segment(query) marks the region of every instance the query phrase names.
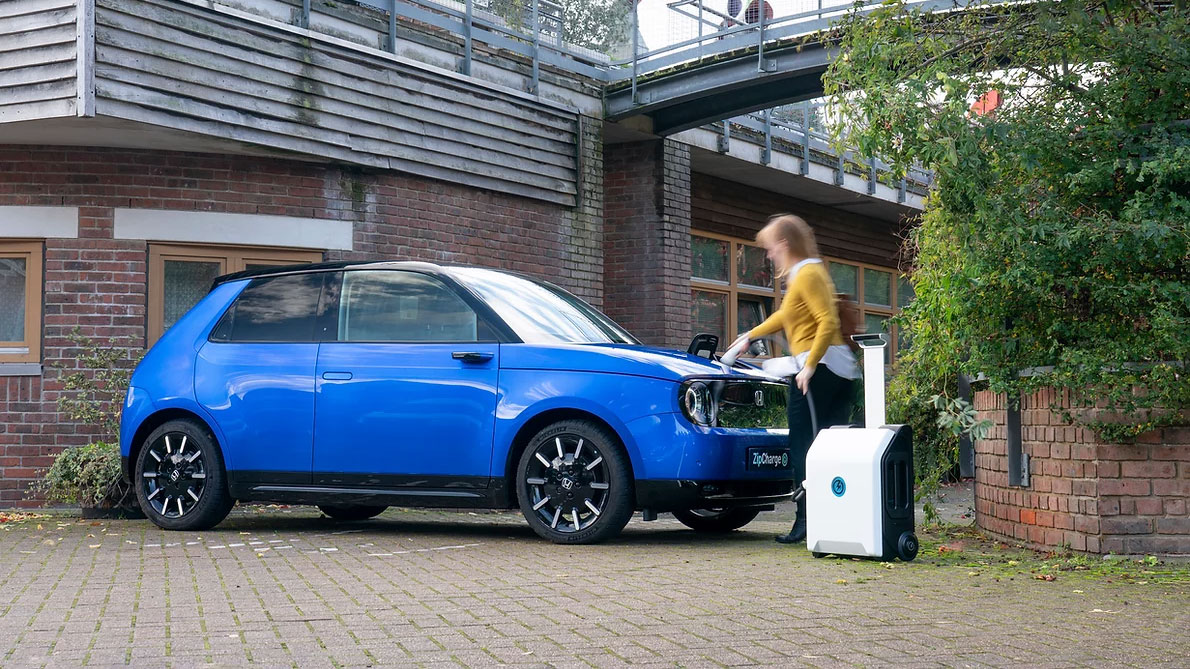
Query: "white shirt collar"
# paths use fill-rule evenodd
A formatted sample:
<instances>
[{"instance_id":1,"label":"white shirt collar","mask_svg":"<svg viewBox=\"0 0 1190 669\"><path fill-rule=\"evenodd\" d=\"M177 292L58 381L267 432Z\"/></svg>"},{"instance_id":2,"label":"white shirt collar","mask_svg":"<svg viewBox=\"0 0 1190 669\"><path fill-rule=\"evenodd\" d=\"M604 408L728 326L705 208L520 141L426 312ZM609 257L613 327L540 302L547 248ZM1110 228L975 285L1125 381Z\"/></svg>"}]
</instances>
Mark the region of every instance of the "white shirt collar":
<instances>
[{"instance_id":1,"label":"white shirt collar","mask_svg":"<svg viewBox=\"0 0 1190 669\"><path fill-rule=\"evenodd\" d=\"M818 258L806 258L794 265L790 270L788 274L788 281L792 282L792 281L802 267L808 264L818 263L822 263L822 260Z\"/></svg>"}]
</instances>

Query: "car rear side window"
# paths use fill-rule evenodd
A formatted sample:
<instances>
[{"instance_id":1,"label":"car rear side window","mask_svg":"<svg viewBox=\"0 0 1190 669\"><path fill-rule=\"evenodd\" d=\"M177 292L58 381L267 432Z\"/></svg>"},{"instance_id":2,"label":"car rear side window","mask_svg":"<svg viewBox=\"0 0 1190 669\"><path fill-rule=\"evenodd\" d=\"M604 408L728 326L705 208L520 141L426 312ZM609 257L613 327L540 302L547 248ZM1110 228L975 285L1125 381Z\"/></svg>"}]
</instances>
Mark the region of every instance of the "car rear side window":
<instances>
[{"instance_id":1,"label":"car rear side window","mask_svg":"<svg viewBox=\"0 0 1190 669\"><path fill-rule=\"evenodd\" d=\"M255 280L243 290L212 333L211 339L217 341L244 342L311 342L316 340L315 333L316 317L325 274L314 273L261 278Z\"/></svg>"},{"instance_id":2,"label":"car rear side window","mask_svg":"<svg viewBox=\"0 0 1190 669\"><path fill-rule=\"evenodd\" d=\"M477 342L482 328L477 314L455 291L435 278L415 272L386 270L345 271L339 301L338 340L347 342Z\"/></svg>"}]
</instances>

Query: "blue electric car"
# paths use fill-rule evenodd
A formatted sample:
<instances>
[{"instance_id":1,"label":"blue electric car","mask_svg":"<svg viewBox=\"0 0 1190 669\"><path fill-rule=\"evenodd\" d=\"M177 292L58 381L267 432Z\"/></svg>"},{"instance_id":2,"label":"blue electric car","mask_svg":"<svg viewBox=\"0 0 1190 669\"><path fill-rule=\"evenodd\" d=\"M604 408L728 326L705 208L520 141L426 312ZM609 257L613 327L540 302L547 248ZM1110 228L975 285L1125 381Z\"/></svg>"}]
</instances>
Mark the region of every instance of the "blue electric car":
<instances>
[{"instance_id":1,"label":"blue electric car","mask_svg":"<svg viewBox=\"0 0 1190 669\"><path fill-rule=\"evenodd\" d=\"M238 499L318 505L330 518L362 521L392 506L519 508L538 535L557 542L590 543L618 534L636 509L648 520L668 511L697 531L726 531L744 526L762 510L791 497L794 488L787 444L785 384L743 364L732 368L705 357L646 347L586 302L552 285L519 275L483 269L406 262L330 263L256 270L227 275L153 346L133 374L122 414L121 443L125 476L134 483L142 509L154 523L166 529L197 530L218 525Z\"/></svg>"}]
</instances>

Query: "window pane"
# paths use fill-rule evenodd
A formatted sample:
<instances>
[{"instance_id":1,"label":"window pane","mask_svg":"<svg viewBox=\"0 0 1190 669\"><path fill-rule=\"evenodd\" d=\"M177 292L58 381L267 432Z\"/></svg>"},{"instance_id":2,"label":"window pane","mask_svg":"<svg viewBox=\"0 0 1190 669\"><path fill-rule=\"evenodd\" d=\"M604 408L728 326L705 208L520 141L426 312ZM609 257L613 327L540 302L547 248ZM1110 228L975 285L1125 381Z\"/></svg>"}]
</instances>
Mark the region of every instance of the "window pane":
<instances>
[{"instance_id":1,"label":"window pane","mask_svg":"<svg viewBox=\"0 0 1190 669\"><path fill-rule=\"evenodd\" d=\"M891 294L891 286L892 274L888 272L864 268L864 302L871 305L892 307Z\"/></svg>"},{"instance_id":2,"label":"window pane","mask_svg":"<svg viewBox=\"0 0 1190 669\"><path fill-rule=\"evenodd\" d=\"M724 282L728 281L728 264L729 242L721 241L692 235L692 273L695 278L715 280Z\"/></svg>"},{"instance_id":3,"label":"window pane","mask_svg":"<svg viewBox=\"0 0 1190 669\"><path fill-rule=\"evenodd\" d=\"M695 334L704 333L709 333L718 335L720 339L720 349L730 344L733 339L727 337L726 327L727 321L727 295L698 290L693 290L692 295L692 321Z\"/></svg>"},{"instance_id":4,"label":"window pane","mask_svg":"<svg viewBox=\"0 0 1190 669\"><path fill-rule=\"evenodd\" d=\"M452 275L478 294L525 343L639 343L628 333L604 315L580 299L550 284L491 270L475 268L452 268Z\"/></svg>"},{"instance_id":5,"label":"window pane","mask_svg":"<svg viewBox=\"0 0 1190 669\"><path fill-rule=\"evenodd\" d=\"M316 312L322 286L324 274L305 274L256 279L239 295L230 314L232 320L230 335L231 341L252 342L314 342Z\"/></svg>"},{"instance_id":6,"label":"window pane","mask_svg":"<svg viewBox=\"0 0 1190 669\"><path fill-rule=\"evenodd\" d=\"M27 264L26 258L0 258L0 304L5 305L0 311L0 342L23 342L25 337L25 311Z\"/></svg>"},{"instance_id":7,"label":"window pane","mask_svg":"<svg viewBox=\"0 0 1190 669\"><path fill-rule=\"evenodd\" d=\"M340 301L339 324L339 341L405 342L477 342L477 315L456 293L432 277L412 272L390 271L354 271L345 273Z\"/></svg>"},{"instance_id":8,"label":"window pane","mask_svg":"<svg viewBox=\"0 0 1190 669\"><path fill-rule=\"evenodd\" d=\"M767 260L765 249L739 244L737 250L737 279L740 284L766 288L771 288L773 284L773 273L771 263Z\"/></svg>"},{"instance_id":9,"label":"window pane","mask_svg":"<svg viewBox=\"0 0 1190 669\"><path fill-rule=\"evenodd\" d=\"M163 292L163 329L167 330L175 323L191 308L208 293L214 279L221 274L221 263L214 261L201 262L193 261L164 260Z\"/></svg>"},{"instance_id":10,"label":"window pane","mask_svg":"<svg viewBox=\"0 0 1190 669\"><path fill-rule=\"evenodd\" d=\"M858 295L857 289L858 283L858 268L857 266L831 261L828 270L837 292L847 294L851 300L858 300Z\"/></svg>"},{"instance_id":11,"label":"window pane","mask_svg":"<svg viewBox=\"0 0 1190 669\"><path fill-rule=\"evenodd\" d=\"M741 332L746 332L758 325L771 313L772 303L771 298L739 295L737 310L737 321ZM767 339L755 342L750 350L751 354L764 356L771 355L770 343ZM725 346L730 343L725 341Z\"/></svg>"},{"instance_id":12,"label":"window pane","mask_svg":"<svg viewBox=\"0 0 1190 669\"><path fill-rule=\"evenodd\" d=\"M879 314L865 313L864 317L865 333L886 333L886 339L891 340L888 329L887 316ZM884 361L887 365L889 361L889 347L884 348Z\"/></svg>"},{"instance_id":13,"label":"window pane","mask_svg":"<svg viewBox=\"0 0 1190 669\"><path fill-rule=\"evenodd\" d=\"M912 302L915 298L915 292L909 280L906 276L902 275L898 277L897 290L897 294L898 306L903 308Z\"/></svg>"}]
</instances>

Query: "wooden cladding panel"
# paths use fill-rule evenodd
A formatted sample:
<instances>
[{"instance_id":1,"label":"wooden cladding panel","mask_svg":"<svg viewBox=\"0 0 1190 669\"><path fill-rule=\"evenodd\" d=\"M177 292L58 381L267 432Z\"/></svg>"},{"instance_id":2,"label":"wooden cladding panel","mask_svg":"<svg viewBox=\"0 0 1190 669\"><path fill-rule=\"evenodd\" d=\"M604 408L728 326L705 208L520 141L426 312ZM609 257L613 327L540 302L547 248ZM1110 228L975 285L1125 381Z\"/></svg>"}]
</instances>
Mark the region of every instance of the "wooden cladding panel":
<instances>
[{"instance_id":1,"label":"wooden cladding panel","mask_svg":"<svg viewBox=\"0 0 1190 669\"><path fill-rule=\"evenodd\" d=\"M816 204L716 177L696 173L692 175L692 199L691 212L692 228L751 240L770 216L777 213L791 213L801 216L814 228L820 252L825 256L883 266L897 266L900 255L900 225Z\"/></svg>"},{"instance_id":2,"label":"wooden cladding panel","mask_svg":"<svg viewBox=\"0 0 1190 669\"><path fill-rule=\"evenodd\" d=\"M77 59L76 4L74 0L4 0L0 5L0 123L75 115L78 95L77 79L78 69Z\"/></svg>"},{"instance_id":3,"label":"wooden cladding panel","mask_svg":"<svg viewBox=\"0 0 1190 669\"><path fill-rule=\"evenodd\" d=\"M290 152L398 171L568 205L575 204L578 115L510 93L489 89L459 77L327 42L310 40L275 26L186 5L155 0L96 0L96 93L97 113L233 139Z\"/></svg>"}]
</instances>

